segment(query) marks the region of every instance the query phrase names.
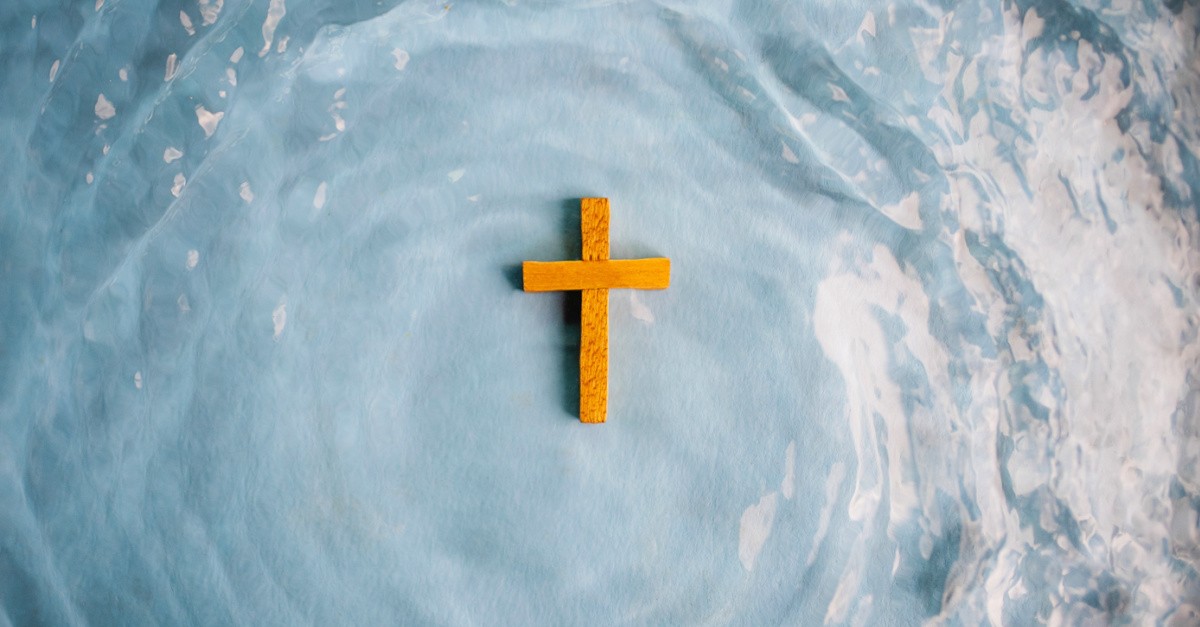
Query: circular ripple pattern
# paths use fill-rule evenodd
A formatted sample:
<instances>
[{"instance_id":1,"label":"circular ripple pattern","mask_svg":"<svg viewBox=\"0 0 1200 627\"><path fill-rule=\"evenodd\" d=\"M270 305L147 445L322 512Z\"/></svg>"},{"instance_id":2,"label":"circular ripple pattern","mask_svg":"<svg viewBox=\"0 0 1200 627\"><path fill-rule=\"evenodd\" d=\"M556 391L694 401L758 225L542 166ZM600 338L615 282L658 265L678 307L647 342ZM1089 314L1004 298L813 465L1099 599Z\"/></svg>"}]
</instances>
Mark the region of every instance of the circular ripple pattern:
<instances>
[{"instance_id":1,"label":"circular ripple pattern","mask_svg":"<svg viewBox=\"0 0 1200 627\"><path fill-rule=\"evenodd\" d=\"M1194 623L1200 619L1200 341L1200 164L1200 72L1195 4L1009 0L960 2L479 3L193 0L22 1L0 7L0 595L0 624L860 624ZM670 256L674 277L667 292L611 292L610 423L598 428L577 424L578 296L521 292L519 262L578 257L578 198L611 197L613 257Z\"/></svg>"}]
</instances>

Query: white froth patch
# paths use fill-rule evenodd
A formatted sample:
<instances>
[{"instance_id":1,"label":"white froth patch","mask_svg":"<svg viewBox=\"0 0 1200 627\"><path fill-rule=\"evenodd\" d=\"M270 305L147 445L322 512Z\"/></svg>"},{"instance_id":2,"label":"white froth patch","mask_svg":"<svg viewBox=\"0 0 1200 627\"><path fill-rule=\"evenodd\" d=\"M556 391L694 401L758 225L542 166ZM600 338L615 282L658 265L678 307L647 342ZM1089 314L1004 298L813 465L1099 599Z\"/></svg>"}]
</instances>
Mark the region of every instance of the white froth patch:
<instances>
[{"instance_id":1,"label":"white froth patch","mask_svg":"<svg viewBox=\"0 0 1200 627\"><path fill-rule=\"evenodd\" d=\"M119 69L118 74L119 79L123 82L128 82L128 73L127 69L123 67Z\"/></svg>"},{"instance_id":2,"label":"white froth patch","mask_svg":"<svg viewBox=\"0 0 1200 627\"><path fill-rule=\"evenodd\" d=\"M829 82L828 86L831 92L831 96L834 101L843 102L849 102L850 100L844 89L839 86Z\"/></svg>"},{"instance_id":3,"label":"white froth patch","mask_svg":"<svg viewBox=\"0 0 1200 627\"><path fill-rule=\"evenodd\" d=\"M191 311L189 300L187 299L186 295L181 293L177 299L177 305L180 312L185 314Z\"/></svg>"},{"instance_id":4,"label":"white froth patch","mask_svg":"<svg viewBox=\"0 0 1200 627\"><path fill-rule=\"evenodd\" d=\"M55 79L60 66L60 60L56 60L52 64L49 73L49 80L52 84Z\"/></svg>"},{"instance_id":5,"label":"white froth patch","mask_svg":"<svg viewBox=\"0 0 1200 627\"><path fill-rule=\"evenodd\" d=\"M402 71L406 68L410 60L410 54L406 51L396 47L392 52L392 56L394 57L394 65L395 69Z\"/></svg>"},{"instance_id":6,"label":"white froth patch","mask_svg":"<svg viewBox=\"0 0 1200 627\"><path fill-rule=\"evenodd\" d=\"M317 187L313 200L313 207L318 210L323 209L326 203L327 183L323 180Z\"/></svg>"},{"instance_id":7,"label":"white froth patch","mask_svg":"<svg viewBox=\"0 0 1200 627\"><path fill-rule=\"evenodd\" d=\"M780 491L785 498L789 500L794 497L795 489L795 442L791 441L787 447L785 457L785 472Z\"/></svg>"},{"instance_id":8,"label":"white froth patch","mask_svg":"<svg viewBox=\"0 0 1200 627\"><path fill-rule=\"evenodd\" d=\"M796 154L790 149L791 148L784 143L782 145L782 156L784 160L790 163L799 165L800 161Z\"/></svg>"},{"instance_id":9,"label":"white froth patch","mask_svg":"<svg viewBox=\"0 0 1200 627\"><path fill-rule=\"evenodd\" d=\"M174 178L171 190L171 194L176 197L180 196L183 189L186 184L186 177L181 173L177 173Z\"/></svg>"},{"instance_id":10,"label":"white froth patch","mask_svg":"<svg viewBox=\"0 0 1200 627\"><path fill-rule=\"evenodd\" d=\"M1036 8L1031 8L1026 12L1022 28L1022 36L1027 41L1037 38L1044 32L1045 20L1038 15Z\"/></svg>"},{"instance_id":11,"label":"white froth patch","mask_svg":"<svg viewBox=\"0 0 1200 627\"><path fill-rule=\"evenodd\" d=\"M1162 513L1171 510L1170 486L1182 466L1197 458L1178 437L1176 412L1191 392L1190 378L1198 358L1196 342L1184 339L1195 332L1194 301L1177 306L1167 281L1181 287L1194 279L1195 258L1189 259L1189 228L1164 199L1163 187L1188 188L1173 167L1173 142L1152 140L1147 122L1135 115L1124 134L1113 120L1133 100L1134 88L1121 79L1122 61L1081 40L1077 52L1078 72L1058 52L1039 49L1026 60L1027 75L1054 77L1041 83L1045 94L1058 108L1030 108L1022 113L1030 135L1041 140L1024 148L1025 173L1033 194L1016 198L1004 215L1004 239L1026 268L1024 275L1045 301L1036 324L1021 324L1022 333L1043 338L1039 344L1022 340L1011 343L1013 360L1043 360L1063 387L1058 396L1035 397L1050 410L1051 422L1045 429L1026 428L1009 464L1015 485L1029 490L1034 482L1049 486L1080 522L1081 542L1109 560L1131 591L1130 610L1133 615L1155 615L1188 597L1169 567L1170 527ZM973 135L972 169L1002 161L991 146ZM1039 32L1043 25L1029 11L1023 22L1024 33ZM1056 471L1043 477L1029 470L1053 457ZM1127 156L1119 163L1109 159L1096 169L1095 155L1111 155L1120 149ZM1105 205L1117 228L1110 232L1099 206ZM1058 528L1051 520L1042 527L1055 532Z\"/></svg>"},{"instance_id":12,"label":"white froth patch","mask_svg":"<svg viewBox=\"0 0 1200 627\"><path fill-rule=\"evenodd\" d=\"M964 96L973 96L977 93L979 85L979 80L978 76L979 72L978 59L972 59L965 67L962 74L962 84Z\"/></svg>"},{"instance_id":13,"label":"white froth patch","mask_svg":"<svg viewBox=\"0 0 1200 627\"><path fill-rule=\"evenodd\" d=\"M138 371L134 373L133 380L135 388L139 390L143 388L143 381L142 372Z\"/></svg>"},{"instance_id":14,"label":"white froth patch","mask_svg":"<svg viewBox=\"0 0 1200 627\"><path fill-rule=\"evenodd\" d=\"M94 182L94 174L90 171L86 173L85 178L86 182L90 185Z\"/></svg>"},{"instance_id":15,"label":"white froth patch","mask_svg":"<svg viewBox=\"0 0 1200 627\"><path fill-rule=\"evenodd\" d=\"M860 608L864 607L869 608L873 601L873 595L860 595L859 589L862 575L860 571L847 568L839 582L827 608L823 623L827 625L834 624L848 624L851 617L849 613L855 606L856 600ZM857 615L862 614L861 610L855 613ZM864 624L859 621L852 624Z\"/></svg>"},{"instance_id":16,"label":"white froth patch","mask_svg":"<svg viewBox=\"0 0 1200 627\"><path fill-rule=\"evenodd\" d=\"M858 29L858 38L860 42L864 41L864 35L868 35L873 38L876 37L876 22L874 13L868 12L864 17Z\"/></svg>"},{"instance_id":17,"label":"white froth patch","mask_svg":"<svg viewBox=\"0 0 1200 627\"><path fill-rule=\"evenodd\" d=\"M286 296L282 297L277 306L272 312L273 334L273 339L278 341L286 326L287 320L287 303Z\"/></svg>"},{"instance_id":18,"label":"white froth patch","mask_svg":"<svg viewBox=\"0 0 1200 627\"><path fill-rule=\"evenodd\" d=\"M329 109L331 116L334 121L335 133L331 135L336 136L336 133L344 132L346 125L345 121L339 112L347 107L347 103L343 99L347 89L343 87L337 90L334 95L334 100ZM323 137L320 139L324 140L327 138Z\"/></svg>"},{"instance_id":19,"label":"white froth patch","mask_svg":"<svg viewBox=\"0 0 1200 627\"><path fill-rule=\"evenodd\" d=\"M247 204L251 203L255 198L248 181L243 181L239 187L239 196Z\"/></svg>"},{"instance_id":20,"label":"white froth patch","mask_svg":"<svg viewBox=\"0 0 1200 627\"><path fill-rule=\"evenodd\" d=\"M913 35L919 61L929 81L945 87L926 115L932 130L947 140L930 145L950 184L940 210L957 217L961 231L946 233L961 281L1000 351L994 358L969 345L964 360L971 377L968 406L960 411L960 460L973 460L959 476L965 497L979 507L970 546L953 567L946 589L963 591L955 604L999 624L1012 603L1035 595L1057 607L1079 606L1076 594L1054 568L1046 581L1032 584L1024 569L1031 556L1112 574L1127 595L1121 602L1128 616L1166 616L1193 594L1172 570L1173 555L1197 542L1173 535L1174 516L1193 516L1191 503L1171 499L1172 483L1199 464L1200 454L1177 432L1181 407L1189 407L1198 358L1195 311L1195 229L1162 192L1175 187L1189 203L1190 186L1176 165L1174 137L1156 138L1134 93L1143 89L1153 101L1167 88L1158 77L1187 68L1170 30L1171 16L1145 19L1142 34L1158 67L1150 73L1143 59L1131 58L1134 67L1083 38L1074 51L1028 44L1046 33L1046 20L1036 10L1004 9L1003 31L975 42L988 52L986 64L938 54L948 23ZM1016 516L999 489L999 471L1006 471L1017 494L1043 489L1054 497L1035 511L1032 526ZM968 96L985 86L992 105L967 119L958 111L959 89ZM1069 540L1055 513L1066 511L1076 521L1079 547ZM997 140L992 111L1003 112L1015 140ZM1194 127L1195 107L1178 107L1173 125ZM968 250L963 232L980 235L990 256ZM1008 460L995 459L998 438L1011 438L1013 447ZM1014 366L1049 370L1012 381ZM1024 283L1043 300L1039 307L1023 301ZM1046 417L1030 415L1027 397L1045 407ZM922 463L922 483L939 481ZM1033 539L1035 529L1051 535L1049 543ZM1182 288L1182 304L1176 302L1171 285ZM1116 124L1121 111L1129 112L1127 126Z\"/></svg>"},{"instance_id":21,"label":"white froth patch","mask_svg":"<svg viewBox=\"0 0 1200 627\"><path fill-rule=\"evenodd\" d=\"M206 26L216 22L223 7L224 0L199 0L199 4L202 20L202 24Z\"/></svg>"},{"instance_id":22,"label":"white froth patch","mask_svg":"<svg viewBox=\"0 0 1200 627\"><path fill-rule=\"evenodd\" d=\"M916 230L923 228L923 223L919 214L920 198L919 193L914 191L906 196L899 202L895 204L882 205L878 208L882 213L899 225L907 229Z\"/></svg>"},{"instance_id":23,"label":"white froth patch","mask_svg":"<svg viewBox=\"0 0 1200 627\"><path fill-rule=\"evenodd\" d=\"M814 331L825 355L840 370L846 389L845 418L856 458L856 473L846 514L851 521L875 520L886 489L888 533L915 522L923 534L940 537L944 524L937 494L961 491L962 462L954 453L966 445L958 440L969 435L955 432L954 425L964 421L945 383L952 379L946 347L930 333L930 301L913 269L902 267L890 250L880 244L862 253L850 244L845 252L834 253L830 276L818 284L813 317ZM868 564L877 559L862 542L853 548L825 619L837 623L864 611L872 602L859 587ZM995 471L995 441L988 449L985 434L976 465L966 477L980 500L1005 501ZM932 384L922 392L906 410L905 389L893 376L893 360L914 359ZM827 481L827 508L837 502L842 470L835 469ZM988 370L980 367L979 382L972 378L972 390L995 387ZM902 321L903 327L886 333L881 311ZM833 513L822 514L827 530ZM855 240L847 233L841 240L848 245ZM985 419L972 415L971 421Z\"/></svg>"},{"instance_id":24,"label":"white froth patch","mask_svg":"<svg viewBox=\"0 0 1200 627\"><path fill-rule=\"evenodd\" d=\"M456 183L465 176L466 169L457 169L450 172L446 175L451 183Z\"/></svg>"},{"instance_id":25,"label":"white froth patch","mask_svg":"<svg viewBox=\"0 0 1200 627\"><path fill-rule=\"evenodd\" d=\"M216 130L219 124L224 116L224 112L210 112L203 105L198 105L195 110L198 122L204 131L206 138L211 137Z\"/></svg>"},{"instance_id":26,"label":"white froth patch","mask_svg":"<svg viewBox=\"0 0 1200 627\"><path fill-rule=\"evenodd\" d=\"M189 36L194 35L196 31L190 18L185 11L180 11L179 16L180 22L183 27Z\"/></svg>"},{"instance_id":27,"label":"white froth patch","mask_svg":"<svg viewBox=\"0 0 1200 627\"><path fill-rule=\"evenodd\" d=\"M635 290L629 290L631 313L634 318L648 324L653 324L655 320L653 313L648 306L643 303L638 296Z\"/></svg>"},{"instance_id":28,"label":"white froth patch","mask_svg":"<svg viewBox=\"0 0 1200 627\"><path fill-rule=\"evenodd\" d=\"M186 267L188 271L192 270L197 267L199 260L199 254L198 250L194 249L187 250L186 261Z\"/></svg>"},{"instance_id":29,"label":"white froth patch","mask_svg":"<svg viewBox=\"0 0 1200 627\"><path fill-rule=\"evenodd\" d=\"M237 64L240 61L244 54L244 48L240 46L231 54L229 59L231 63Z\"/></svg>"},{"instance_id":30,"label":"white froth patch","mask_svg":"<svg viewBox=\"0 0 1200 627\"><path fill-rule=\"evenodd\" d=\"M177 56L174 52L167 56L164 74L164 81L169 81L174 77L177 69Z\"/></svg>"},{"instance_id":31,"label":"white froth patch","mask_svg":"<svg viewBox=\"0 0 1200 627\"><path fill-rule=\"evenodd\" d=\"M100 93L94 107L94 112L97 118L104 120L110 119L116 115L116 109L112 102L109 101L103 93Z\"/></svg>"},{"instance_id":32,"label":"white froth patch","mask_svg":"<svg viewBox=\"0 0 1200 627\"><path fill-rule=\"evenodd\" d=\"M739 531L739 558L744 569L748 572L753 571L756 561L772 531L777 507L778 493L771 492L761 498L757 504L749 506L743 513L740 520Z\"/></svg>"},{"instance_id":33,"label":"white froth patch","mask_svg":"<svg viewBox=\"0 0 1200 627\"><path fill-rule=\"evenodd\" d=\"M286 14L286 8L284 0L271 0L266 17L262 26L262 34L264 41L264 47L259 51L258 56L263 57L270 51L276 30L280 21Z\"/></svg>"},{"instance_id":34,"label":"white froth patch","mask_svg":"<svg viewBox=\"0 0 1200 627\"><path fill-rule=\"evenodd\" d=\"M171 163L181 158L183 156L183 152L173 147L169 147L164 150L163 159L165 163Z\"/></svg>"},{"instance_id":35,"label":"white froth patch","mask_svg":"<svg viewBox=\"0 0 1200 627\"><path fill-rule=\"evenodd\" d=\"M843 462L835 462L831 468L829 474L826 478L824 500L818 519L818 526L812 537L812 544L806 560L806 568L812 566L816 561L818 552L828 532L837 501L837 497L845 474L845 468Z\"/></svg>"},{"instance_id":36,"label":"white froth patch","mask_svg":"<svg viewBox=\"0 0 1200 627\"><path fill-rule=\"evenodd\" d=\"M852 611L857 615L869 610L873 602L873 595L864 594L860 587L869 562L885 559L885 556L869 551L870 544L866 542L855 542L849 559L843 564L841 577L827 608L824 624L846 624ZM824 542L843 473L840 461L832 468L826 483L826 502L823 508L808 560L809 567L814 563L820 544Z\"/></svg>"}]
</instances>

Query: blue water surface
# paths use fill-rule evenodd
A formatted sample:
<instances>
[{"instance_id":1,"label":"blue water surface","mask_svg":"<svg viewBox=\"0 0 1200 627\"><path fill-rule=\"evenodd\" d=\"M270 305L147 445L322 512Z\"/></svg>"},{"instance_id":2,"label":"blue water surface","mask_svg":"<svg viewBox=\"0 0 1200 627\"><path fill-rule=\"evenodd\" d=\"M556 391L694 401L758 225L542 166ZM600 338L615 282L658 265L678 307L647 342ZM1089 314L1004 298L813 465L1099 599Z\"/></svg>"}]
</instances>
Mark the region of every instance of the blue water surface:
<instances>
[{"instance_id":1,"label":"blue water surface","mask_svg":"<svg viewBox=\"0 0 1200 627\"><path fill-rule=\"evenodd\" d=\"M20 0L0 5L0 626L58 624L511 624L1196 624L1200 619L1200 164L1200 8L1194 3L1117 0L508 2L289 0ZM669 290L611 292L608 424L578 423L578 295L521 292L520 262L579 257L579 197L610 197L612 257L670 256Z\"/></svg>"}]
</instances>

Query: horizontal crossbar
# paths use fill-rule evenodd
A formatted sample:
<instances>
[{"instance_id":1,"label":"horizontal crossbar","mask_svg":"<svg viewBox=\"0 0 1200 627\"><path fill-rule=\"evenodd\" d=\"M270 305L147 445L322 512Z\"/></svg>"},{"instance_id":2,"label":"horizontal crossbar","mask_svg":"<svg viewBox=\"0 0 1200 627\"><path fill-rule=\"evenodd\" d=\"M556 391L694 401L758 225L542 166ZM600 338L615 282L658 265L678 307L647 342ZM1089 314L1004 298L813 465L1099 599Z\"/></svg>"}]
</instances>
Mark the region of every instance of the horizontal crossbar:
<instances>
[{"instance_id":1,"label":"horizontal crossbar","mask_svg":"<svg viewBox=\"0 0 1200 627\"><path fill-rule=\"evenodd\" d=\"M547 262L527 261L523 263L524 291L531 292L562 291L611 288L662 289L668 288L670 277L670 260L666 258L648 258L596 261L569 261Z\"/></svg>"}]
</instances>

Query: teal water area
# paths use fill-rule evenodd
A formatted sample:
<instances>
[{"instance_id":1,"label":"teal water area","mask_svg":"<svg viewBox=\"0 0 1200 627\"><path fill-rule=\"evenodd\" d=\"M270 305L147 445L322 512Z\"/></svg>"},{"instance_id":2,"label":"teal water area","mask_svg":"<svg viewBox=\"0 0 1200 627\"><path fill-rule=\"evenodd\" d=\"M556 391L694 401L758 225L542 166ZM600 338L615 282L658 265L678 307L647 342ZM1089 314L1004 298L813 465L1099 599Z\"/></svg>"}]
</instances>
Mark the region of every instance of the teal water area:
<instances>
[{"instance_id":1,"label":"teal water area","mask_svg":"<svg viewBox=\"0 0 1200 627\"><path fill-rule=\"evenodd\" d=\"M1198 376L1200 76L1196 4L1181 2L450 2L20 0L0 11L0 624L747 624L1193 624L1200 619L1200 398ZM612 257L671 257L671 289L610 293L609 423L596 427L577 422L578 296L521 292L519 263L578 257L578 198L610 197Z\"/></svg>"}]
</instances>

